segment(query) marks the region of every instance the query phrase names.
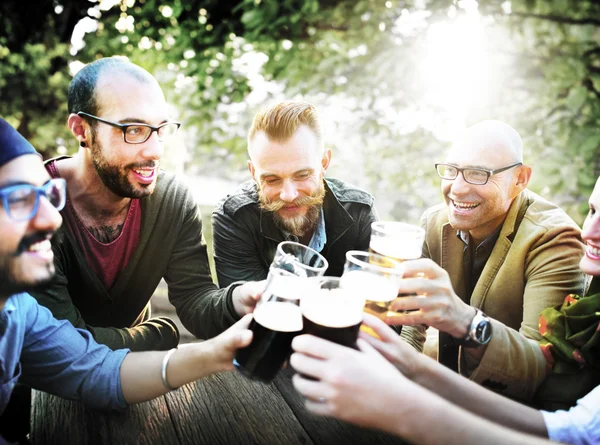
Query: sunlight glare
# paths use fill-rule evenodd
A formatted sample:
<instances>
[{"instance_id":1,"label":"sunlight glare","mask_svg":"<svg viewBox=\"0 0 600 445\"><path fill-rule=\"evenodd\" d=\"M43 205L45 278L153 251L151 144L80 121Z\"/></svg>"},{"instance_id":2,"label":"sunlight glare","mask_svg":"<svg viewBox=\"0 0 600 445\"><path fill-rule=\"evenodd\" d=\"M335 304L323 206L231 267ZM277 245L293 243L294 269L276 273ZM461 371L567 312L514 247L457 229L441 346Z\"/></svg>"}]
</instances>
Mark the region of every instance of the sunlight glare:
<instances>
[{"instance_id":1,"label":"sunlight glare","mask_svg":"<svg viewBox=\"0 0 600 445\"><path fill-rule=\"evenodd\" d=\"M484 28L476 8L469 8L466 13L460 15L457 19L447 22L442 22L431 25L427 32L426 52L422 61L424 85L426 89L425 100L432 105L443 109L457 126L462 126L470 110L485 102L488 97L488 67L489 57Z\"/></svg>"}]
</instances>

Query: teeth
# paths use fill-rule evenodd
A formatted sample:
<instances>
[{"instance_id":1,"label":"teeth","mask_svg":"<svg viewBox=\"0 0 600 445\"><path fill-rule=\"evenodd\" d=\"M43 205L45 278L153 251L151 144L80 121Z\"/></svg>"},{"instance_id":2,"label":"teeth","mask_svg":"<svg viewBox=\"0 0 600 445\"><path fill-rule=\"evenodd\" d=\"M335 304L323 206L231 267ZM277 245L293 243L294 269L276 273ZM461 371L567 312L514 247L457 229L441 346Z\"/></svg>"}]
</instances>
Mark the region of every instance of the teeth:
<instances>
[{"instance_id":1,"label":"teeth","mask_svg":"<svg viewBox=\"0 0 600 445\"><path fill-rule=\"evenodd\" d=\"M600 257L600 248L597 248L590 245L588 245L587 248L587 250L591 255Z\"/></svg>"},{"instance_id":2,"label":"teeth","mask_svg":"<svg viewBox=\"0 0 600 445\"><path fill-rule=\"evenodd\" d=\"M473 204L465 203L461 203L454 201L453 202L455 207L459 208L460 209L471 209L476 207L480 204L475 203Z\"/></svg>"},{"instance_id":3,"label":"teeth","mask_svg":"<svg viewBox=\"0 0 600 445\"><path fill-rule=\"evenodd\" d=\"M144 177L149 177L152 175L153 171L154 170L134 170L136 173Z\"/></svg>"},{"instance_id":4,"label":"teeth","mask_svg":"<svg viewBox=\"0 0 600 445\"><path fill-rule=\"evenodd\" d=\"M51 249L51 244L50 240L45 240L32 245L28 248L28 251L35 251L33 252L42 251L46 251Z\"/></svg>"}]
</instances>

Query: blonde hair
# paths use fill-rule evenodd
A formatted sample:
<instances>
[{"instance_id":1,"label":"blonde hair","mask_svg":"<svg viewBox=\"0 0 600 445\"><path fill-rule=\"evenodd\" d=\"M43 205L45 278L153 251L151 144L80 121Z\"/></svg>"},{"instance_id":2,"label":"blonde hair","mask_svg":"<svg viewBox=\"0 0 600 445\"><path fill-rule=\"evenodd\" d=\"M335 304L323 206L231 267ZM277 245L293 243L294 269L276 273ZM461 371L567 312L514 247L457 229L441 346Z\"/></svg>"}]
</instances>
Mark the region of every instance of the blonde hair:
<instances>
[{"instance_id":1,"label":"blonde hair","mask_svg":"<svg viewBox=\"0 0 600 445\"><path fill-rule=\"evenodd\" d=\"M322 145L322 131L315 106L307 102L285 101L262 110L254 117L253 122L248 134L248 148L250 149L251 142L257 132L264 131L269 140L276 142L283 142L288 141L301 126L305 125L315 133L320 145Z\"/></svg>"}]
</instances>

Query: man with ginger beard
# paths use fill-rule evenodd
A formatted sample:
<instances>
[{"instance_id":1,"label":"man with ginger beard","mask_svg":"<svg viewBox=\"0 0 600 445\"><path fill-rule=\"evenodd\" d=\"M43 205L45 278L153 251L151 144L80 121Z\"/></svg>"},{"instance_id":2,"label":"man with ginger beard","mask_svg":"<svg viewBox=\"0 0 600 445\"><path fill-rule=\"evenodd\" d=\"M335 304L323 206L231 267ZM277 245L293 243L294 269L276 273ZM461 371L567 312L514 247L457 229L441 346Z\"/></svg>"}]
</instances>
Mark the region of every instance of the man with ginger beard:
<instances>
[{"instance_id":1,"label":"man with ginger beard","mask_svg":"<svg viewBox=\"0 0 600 445\"><path fill-rule=\"evenodd\" d=\"M221 201L213 213L213 237L217 274L221 286L244 280L262 280L266 277L278 244L283 241L297 241L320 252L330 262L326 275L337 276L342 275L346 252L353 249L368 250L372 222L377 219L373 196L340 180L324 177L331 160L331 150L324 148L322 131L315 107L303 102L285 101L259 112L255 117L248 136L249 170L253 180L241 185L238 190Z\"/></svg>"}]
</instances>

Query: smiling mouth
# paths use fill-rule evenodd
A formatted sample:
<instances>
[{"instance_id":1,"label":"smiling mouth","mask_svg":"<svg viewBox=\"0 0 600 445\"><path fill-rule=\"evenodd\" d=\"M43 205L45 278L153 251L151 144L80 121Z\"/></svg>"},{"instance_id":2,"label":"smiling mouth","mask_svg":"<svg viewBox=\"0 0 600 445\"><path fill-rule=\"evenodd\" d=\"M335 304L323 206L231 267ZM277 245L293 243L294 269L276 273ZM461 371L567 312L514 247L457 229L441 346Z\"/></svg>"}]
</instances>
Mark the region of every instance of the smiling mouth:
<instances>
[{"instance_id":1,"label":"smiling mouth","mask_svg":"<svg viewBox=\"0 0 600 445\"><path fill-rule=\"evenodd\" d=\"M51 250L51 241L48 239L41 241L30 245L25 251L30 252L39 252Z\"/></svg>"},{"instance_id":2,"label":"smiling mouth","mask_svg":"<svg viewBox=\"0 0 600 445\"><path fill-rule=\"evenodd\" d=\"M477 203L463 203L452 200L452 203L455 208L459 210L471 210L476 208L481 204Z\"/></svg>"},{"instance_id":3,"label":"smiling mouth","mask_svg":"<svg viewBox=\"0 0 600 445\"><path fill-rule=\"evenodd\" d=\"M148 170L142 170L134 169L133 171L139 175L143 177L149 178L150 177L154 174L154 169Z\"/></svg>"},{"instance_id":4,"label":"smiling mouth","mask_svg":"<svg viewBox=\"0 0 600 445\"><path fill-rule=\"evenodd\" d=\"M591 259L596 260L600 260L600 248L595 247L591 245L587 245L586 250L586 256L587 256Z\"/></svg>"}]
</instances>

